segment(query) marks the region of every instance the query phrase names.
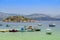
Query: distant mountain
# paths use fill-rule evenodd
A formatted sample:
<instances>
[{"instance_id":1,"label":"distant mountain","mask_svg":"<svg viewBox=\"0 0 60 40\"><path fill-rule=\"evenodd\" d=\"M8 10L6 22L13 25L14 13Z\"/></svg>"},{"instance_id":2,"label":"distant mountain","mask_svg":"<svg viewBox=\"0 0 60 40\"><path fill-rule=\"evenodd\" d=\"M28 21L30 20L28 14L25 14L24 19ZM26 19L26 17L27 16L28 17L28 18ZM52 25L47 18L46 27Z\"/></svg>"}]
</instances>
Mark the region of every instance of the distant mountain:
<instances>
[{"instance_id":1,"label":"distant mountain","mask_svg":"<svg viewBox=\"0 0 60 40\"><path fill-rule=\"evenodd\" d=\"M57 16L53 17L60 21L60 15Z\"/></svg>"},{"instance_id":2,"label":"distant mountain","mask_svg":"<svg viewBox=\"0 0 60 40\"><path fill-rule=\"evenodd\" d=\"M31 20L36 20L41 21L39 20L44 21L60 21L60 16L52 17L48 15L42 14L37 14L39 13L28 15L24 15L18 14L14 14L10 13L12 14L8 13L0 12L0 21L10 16L24 16L26 18L33 19Z\"/></svg>"},{"instance_id":3,"label":"distant mountain","mask_svg":"<svg viewBox=\"0 0 60 40\"><path fill-rule=\"evenodd\" d=\"M35 20L47 21L56 21L57 19L44 14L34 14L30 15L26 15L25 17Z\"/></svg>"},{"instance_id":4,"label":"distant mountain","mask_svg":"<svg viewBox=\"0 0 60 40\"><path fill-rule=\"evenodd\" d=\"M27 15L24 17L33 18L44 17L50 17L50 16L43 14L30 14L32 15Z\"/></svg>"},{"instance_id":5,"label":"distant mountain","mask_svg":"<svg viewBox=\"0 0 60 40\"><path fill-rule=\"evenodd\" d=\"M60 15L56 15L58 16L55 16L55 18L60 18Z\"/></svg>"}]
</instances>

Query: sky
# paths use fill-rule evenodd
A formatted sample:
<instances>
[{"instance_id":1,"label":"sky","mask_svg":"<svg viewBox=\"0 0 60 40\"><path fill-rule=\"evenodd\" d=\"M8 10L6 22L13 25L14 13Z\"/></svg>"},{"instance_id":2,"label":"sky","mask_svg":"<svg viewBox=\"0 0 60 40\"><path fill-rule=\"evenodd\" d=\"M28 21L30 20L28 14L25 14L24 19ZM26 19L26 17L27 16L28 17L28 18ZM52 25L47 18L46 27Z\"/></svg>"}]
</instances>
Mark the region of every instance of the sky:
<instances>
[{"instance_id":1,"label":"sky","mask_svg":"<svg viewBox=\"0 0 60 40\"><path fill-rule=\"evenodd\" d=\"M22 14L27 15L36 13L41 14L45 14L53 16L58 15L60 15L60 0L0 0L0 12L10 13L17 14Z\"/></svg>"}]
</instances>

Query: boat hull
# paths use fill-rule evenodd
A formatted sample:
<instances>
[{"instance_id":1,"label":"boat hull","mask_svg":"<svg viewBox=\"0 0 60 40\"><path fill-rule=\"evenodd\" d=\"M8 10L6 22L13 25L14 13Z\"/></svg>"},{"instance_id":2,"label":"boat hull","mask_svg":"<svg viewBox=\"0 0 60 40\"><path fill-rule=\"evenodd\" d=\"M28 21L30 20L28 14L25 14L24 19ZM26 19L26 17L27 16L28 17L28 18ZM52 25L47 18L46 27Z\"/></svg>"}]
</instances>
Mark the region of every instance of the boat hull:
<instances>
[{"instance_id":1,"label":"boat hull","mask_svg":"<svg viewBox=\"0 0 60 40\"><path fill-rule=\"evenodd\" d=\"M55 25L49 25L49 27L55 27Z\"/></svg>"}]
</instances>

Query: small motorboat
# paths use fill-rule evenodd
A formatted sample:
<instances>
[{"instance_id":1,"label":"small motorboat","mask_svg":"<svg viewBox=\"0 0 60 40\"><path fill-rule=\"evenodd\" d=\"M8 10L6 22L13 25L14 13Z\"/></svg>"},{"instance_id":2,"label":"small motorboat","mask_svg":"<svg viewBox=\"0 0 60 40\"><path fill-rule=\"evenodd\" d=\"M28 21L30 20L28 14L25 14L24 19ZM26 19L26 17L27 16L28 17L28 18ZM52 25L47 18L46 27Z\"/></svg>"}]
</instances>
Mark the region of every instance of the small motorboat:
<instances>
[{"instance_id":1,"label":"small motorboat","mask_svg":"<svg viewBox=\"0 0 60 40\"><path fill-rule=\"evenodd\" d=\"M47 28L46 30L47 32L46 33L47 35L51 35L52 34L51 29Z\"/></svg>"},{"instance_id":2,"label":"small motorboat","mask_svg":"<svg viewBox=\"0 0 60 40\"><path fill-rule=\"evenodd\" d=\"M42 24L38 24L38 26L42 26Z\"/></svg>"},{"instance_id":3,"label":"small motorboat","mask_svg":"<svg viewBox=\"0 0 60 40\"><path fill-rule=\"evenodd\" d=\"M27 32L34 32L34 30L32 29L27 29Z\"/></svg>"},{"instance_id":4,"label":"small motorboat","mask_svg":"<svg viewBox=\"0 0 60 40\"><path fill-rule=\"evenodd\" d=\"M35 26L34 29L34 31L41 31L41 30L39 26Z\"/></svg>"},{"instance_id":5,"label":"small motorboat","mask_svg":"<svg viewBox=\"0 0 60 40\"><path fill-rule=\"evenodd\" d=\"M49 24L49 27L55 27L57 25L55 24Z\"/></svg>"},{"instance_id":6,"label":"small motorboat","mask_svg":"<svg viewBox=\"0 0 60 40\"><path fill-rule=\"evenodd\" d=\"M41 31L41 29L35 29L35 31Z\"/></svg>"},{"instance_id":7,"label":"small motorboat","mask_svg":"<svg viewBox=\"0 0 60 40\"><path fill-rule=\"evenodd\" d=\"M9 32L18 32L18 30L12 29L13 30L9 30Z\"/></svg>"},{"instance_id":8,"label":"small motorboat","mask_svg":"<svg viewBox=\"0 0 60 40\"><path fill-rule=\"evenodd\" d=\"M29 26L27 29L28 32L33 32L34 31L32 26Z\"/></svg>"}]
</instances>

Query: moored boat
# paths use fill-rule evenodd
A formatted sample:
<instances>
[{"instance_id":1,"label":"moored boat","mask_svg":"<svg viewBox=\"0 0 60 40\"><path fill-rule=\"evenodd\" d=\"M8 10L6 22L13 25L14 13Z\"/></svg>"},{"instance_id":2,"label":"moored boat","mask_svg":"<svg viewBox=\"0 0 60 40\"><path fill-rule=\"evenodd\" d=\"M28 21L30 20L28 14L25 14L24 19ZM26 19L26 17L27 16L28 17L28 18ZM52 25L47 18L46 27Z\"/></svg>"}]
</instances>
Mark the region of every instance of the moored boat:
<instances>
[{"instance_id":1,"label":"moored boat","mask_svg":"<svg viewBox=\"0 0 60 40\"><path fill-rule=\"evenodd\" d=\"M9 32L18 32L18 30L12 29L13 30L9 30Z\"/></svg>"},{"instance_id":2,"label":"moored boat","mask_svg":"<svg viewBox=\"0 0 60 40\"><path fill-rule=\"evenodd\" d=\"M35 29L35 31L41 31L41 29Z\"/></svg>"},{"instance_id":3,"label":"moored boat","mask_svg":"<svg viewBox=\"0 0 60 40\"><path fill-rule=\"evenodd\" d=\"M50 26L48 27L55 27L57 25L53 23L48 25Z\"/></svg>"},{"instance_id":4,"label":"moored boat","mask_svg":"<svg viewBox=\"0 0 60 40\"><path fill-rule=\"evenodd\" d=\"M46 34L49 35L51 35L52 34L51 29L47 28L46 30Z\"/></svg>"},{"instance_id":5,"label":"moored boat","mask_svg":"<svg viewBox=\"0 0 60 40\"><path fill-rule=\"evenodd\" d=\"M7 24L6 27L10 27L11 26Z\"/></svg>"},{"instance_id":6,"label":"moored boat","mask_svg":"<svg viewBox=\"0 0 60 40\"><path fill-rule=\"evenodd\" d=\"M42 24L38 24L38 26L42 26Z\"/></svg>"}]
</instances>

